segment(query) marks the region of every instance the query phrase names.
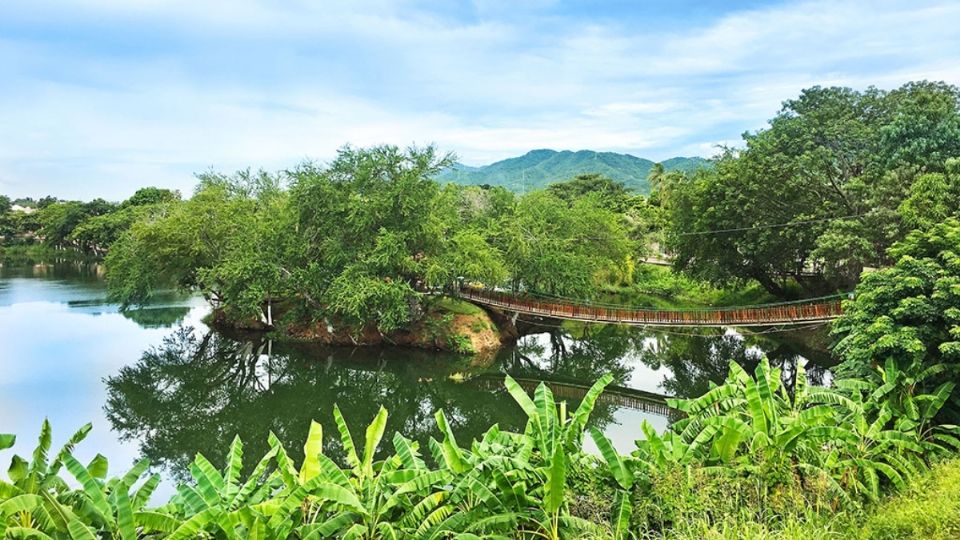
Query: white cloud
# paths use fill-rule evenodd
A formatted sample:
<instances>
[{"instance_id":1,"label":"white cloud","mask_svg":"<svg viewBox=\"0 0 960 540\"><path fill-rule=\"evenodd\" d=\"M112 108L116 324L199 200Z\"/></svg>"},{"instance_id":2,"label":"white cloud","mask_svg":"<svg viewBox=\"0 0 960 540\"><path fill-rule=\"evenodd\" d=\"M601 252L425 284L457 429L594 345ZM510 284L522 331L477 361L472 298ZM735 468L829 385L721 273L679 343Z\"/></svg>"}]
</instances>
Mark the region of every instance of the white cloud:
<instances>
[{"instance_id":1,"label":"white cloud","mask_svg":"<svg viewBox=\"0 0 960 540\"><path fill-rule=\"evenodd\" d=\"M0 7L0 18L53 35L11 34L0 40L0 64L8 75L0 92L0 192L22 195L52 192L74 197L125 196L139 186L154 183L190 190L190 171L252 167L283 168L305 158L329 159L341 144L435 142L475 165L541 147L625 151L659 160L677 154L713 155L715 141L735 141L742 131L760 128L785 100L813 84L894 87L912 79L940 79L960 84L960 40L953 22L960 19L960 3L794 2L661 29L655 25L633 28L615 20L550 14L554 1L525 7L543 16L505 16L498 2L477 2L464 17L408 2L290 2L278 5L261 1L224 2L75 0L52 11L49 2Z\"/></svg>"}]
</instances>

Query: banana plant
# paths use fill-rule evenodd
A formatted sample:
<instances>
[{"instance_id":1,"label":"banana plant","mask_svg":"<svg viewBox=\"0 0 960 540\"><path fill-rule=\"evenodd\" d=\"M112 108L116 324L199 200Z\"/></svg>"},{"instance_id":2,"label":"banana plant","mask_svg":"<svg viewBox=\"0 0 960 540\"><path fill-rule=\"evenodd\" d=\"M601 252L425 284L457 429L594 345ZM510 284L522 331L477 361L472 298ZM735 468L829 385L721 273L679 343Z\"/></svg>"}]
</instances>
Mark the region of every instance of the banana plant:
<instances>
[{"instance_id":1,"label":"banana plant","mask_svg":"<svg viewBox=\"0 0 960 540\"><path fill-rule=\"evenodd\" d=\"M834 478L851 494L862 494L873 500L879 498L881 478L902 489L909 480L926 469L926 461L931 455L944 454L960 449L957 426L935 424L935 417L950 397L955 387L953 382L942 383L932 394L916 393L923 380L940 372L936 369L925 369L915 376L899 370L894 362L888 361L885 366L876 368L880 385L866 381L849 379L839 382L838 386L849 394L862 412L848 415L841 423L826 468L832 469Z\"/></svg>"},{"instance_id":2,"label":"banana plant","mask_svg":"<svg viewBox=\"0 0 960 540\"><path fill-rule=\"evenodd\" d=\"M722 385L716 386L700 397L687 400L671 400L670 404L688 416L675 423L673 428L688 445L684 450L685 459L695 457L705 465L735 465L744 469L757 469L764 467L783 472L790 469L798 459L802 461L817 460L820 445L843 433L837 429L838 416L845 410L857 412L858 407L853 401L829 389L809 389L803 366L797 365L796 382L793 394L788 393L782 382L779 369L771 369L767 360L762 359L751 378L735 361L730 363L728 379Z\"/></svg>"},{"instance_id":3,"label":"banana plant","mask_svg":"<svg viewBox=\"0 0 960 540\"><path fill-rule=\"evenodd\" d=\"M941 452L945 449L941 443L957 450L956 427L952 425L937 425L936 420L937 415L951 397L956 385L951 381L942 383L930 393L922 393L921 389L928 387L927 381L937 375L956 370L956 366L951 364L936 364L928 367L917 364L901 370L891 358L882 366L876 366L874 371L877 383L859 380L845 380L838 383L846 390L863 402L867 413L879 412L883 407L888 408L895 428L901 431L915 431L918 435L921 444L928 444L931 451Z\"/></svg>"},{"instance_id":4,"label":"banana plant","mask_svg":"<svg viewBox=\"0 0 960 540\"><path fill-rule=\"evenodd\" d=\"M646 471L651 473L675 465L689 465L700 458L695 451L691 451L691 444L687 443L680 435L671 429L661 434L646 420L642 420L640 428L645 438L635 441L636 449L630 455L636 459L638 465L643 467Z\"/></svg>"},{"instance_id":5,"label":"banana plant","mask_svg":"<svg viewBox=\"0 0 960 540\"><path fill-rule=\"evenodd\" d=\"M67 525L70 536L76 540L94 539L99 535L124 540L132 540L154 536L164 536L177 526L177 520L171 516L156 512L144 511L145 506L161 480L158 474L144 476L149 466L149 460L140 460L125 475L107 480L108 463L106 458L99 454L86 466L68 453L64 458L65 467L82 487L70 497L79 518L71 518L66 508L58 508L58 512ZM138 482L139 486L135 491L131 491Z\"/></svg>"},{"instance_id":6,"label":"banana plant","mask_svg":"<svg viewBox=\"0 0 960 540\"><path fill-rule=\"evenodd\" d=\"M630 524L632 512L632 504L631 497L635 479L634 465L630 459L620 455L614 448L609 439L597 428L591 427L590 432L611 477L615 480L617 487L611 512L611 529L615 540L620 540L631 537Z\"/></svg>"},{"instance_id":7,"label":"banana plant","mask_svg":"<svg viewBox=\"0 0 960 540\"><path fill-rule=\"evenodd\" d=\"M307 479L307 484L320 482L326 488L313 491L316 503L309 518L311 522L297 529L302 538L340 537L362 539L387 538L422 538L439 537L447 531L441 525L455 510L448 502L451 477L447 470L430 470L419 455L418 444L396 434L393 443L396 453L378 462L375 457L384 434L388 413L382 407L366 429L362 452L358 451L357 446L339 407L334 407L334 418L349 468L342 470L319 450L313 457L318 461Z\"/></svg>"},{"instance_id":8,"label":"banana plant","mask_svg":"<svg viewBox=\"0 0 960 540\"><path fill-rule=\"evenodd\" d=\"M557 404L549 387L542 383L537 386L532 399L512 377L506 376L504 383L508 392L527 415L527 425L522 435L504 435L496 428L488 432L481 442L474 444L471 452L459 448L441 410L437 417L437 423L444 435L443 443L431 441L435 456L452 471L465 476L461 486L469 486L474 503L497 506L497 511L486 510L490 520L485 524L496 533L498 527L518 527L521 534L529 534L557 540L573 531L594 530L597 526L571 516L566 508L566 483L570 455L582 451L583 434L598 397L613 379L608 373L595 383L587 392L572 416L567 414L566 401ZM458 492L461 501L469 504L471 497ZM499 467L489 465L500 463Z\"/></svg>"},{"instance_id":9,"label":"banana plant","mask_svg":"<svg viewBox=\"0 0 960 540\"><path fill-rule=\"evenodd\" d=\"M45 419L42 424L37 444L29 461L17 455L13 455L8 471L9 482L0 482L0 527L9 536L40 536L55 534L69 534L68 523L80 520L69 504L74 492L59 475L65 460L71 453L74 447L85 438L92 428L91 424L86 424L71 436L51 461L50 456L52 432L49 422ZM0 436L0 448L11 448L15 440L11 435Z\"/></svg>"}]
</instances>

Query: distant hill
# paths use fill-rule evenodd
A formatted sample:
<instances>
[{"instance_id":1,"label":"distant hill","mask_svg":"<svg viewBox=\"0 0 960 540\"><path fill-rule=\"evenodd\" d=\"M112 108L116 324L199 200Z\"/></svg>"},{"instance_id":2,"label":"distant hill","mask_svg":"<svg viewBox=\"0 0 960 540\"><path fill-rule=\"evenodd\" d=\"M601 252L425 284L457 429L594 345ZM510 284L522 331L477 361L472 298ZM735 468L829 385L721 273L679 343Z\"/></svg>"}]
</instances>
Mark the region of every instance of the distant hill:
<instances>
[{"instance_id":1,"label":"distant hill","mask_svg":"<svg viewBox=\"0 0 960 540\"><path fill-rule=\"evenodd\" d=\"M541 188L551 183L562 181L583 173L598 173L624 183L629 188L639 193L649 193L647 177L655 162L627 154L584 150L578 151L560 151L541 149L531 151L519 157L510 158L480 167L471 167L459 163L439 174L436 180L467 185L479 185L486 184L505 187L516 192L528 191ZM666 170L692 171L702 166L708 166L710 161L699 157L675 157L662 162Z\"/></svg>"}]
</instances>

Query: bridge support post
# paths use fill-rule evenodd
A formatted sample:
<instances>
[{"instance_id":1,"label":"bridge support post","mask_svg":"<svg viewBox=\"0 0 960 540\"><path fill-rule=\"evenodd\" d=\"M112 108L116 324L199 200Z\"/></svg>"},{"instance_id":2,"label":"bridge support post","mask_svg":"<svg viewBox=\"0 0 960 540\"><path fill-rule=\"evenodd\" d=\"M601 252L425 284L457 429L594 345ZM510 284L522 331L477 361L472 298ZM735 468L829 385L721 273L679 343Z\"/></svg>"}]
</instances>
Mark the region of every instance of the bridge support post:
<instances>
[{"instance_id":1,"label":"bridge support post","mask_svg":"<svg viewBox=\"0 0 960 540\"><path fill-rule=\"evenodd\" d=\"M515 326L517 320L519 315L519 312L514 312L510 319L512 324Z\"/></svg>"}]
</instances>

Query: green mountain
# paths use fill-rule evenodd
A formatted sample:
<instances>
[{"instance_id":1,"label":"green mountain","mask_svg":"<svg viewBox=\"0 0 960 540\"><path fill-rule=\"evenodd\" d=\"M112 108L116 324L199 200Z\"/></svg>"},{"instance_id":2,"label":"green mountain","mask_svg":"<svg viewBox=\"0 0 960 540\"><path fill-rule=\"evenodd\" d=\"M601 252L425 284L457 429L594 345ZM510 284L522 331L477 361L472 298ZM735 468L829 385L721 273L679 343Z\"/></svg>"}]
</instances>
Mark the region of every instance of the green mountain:
<instances>
[{"instance_id":1,"label":"green mountain","mask_svg":"<svg viewBox=\"0 0 960 540\"><path fill-rule=\"evenodd\" d=\"M505 187L517 193L542 188L551 183L567 180L579 174L598 173L624 183L630 189L640 193L649 193L648 175L655 162L627 154L583 150L574 152L542 149L531 151L522 156L510 158L480 167L471 167L459 163L439 174L436 180L467 185L481 185L486 184ZM709 161L699 157L675 157L662 162L666 170L691 171L703 166L709 166Z\"/></svg>"}]
</instances>

